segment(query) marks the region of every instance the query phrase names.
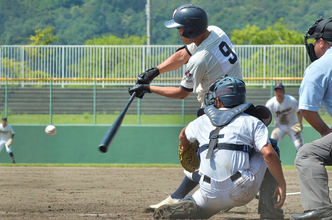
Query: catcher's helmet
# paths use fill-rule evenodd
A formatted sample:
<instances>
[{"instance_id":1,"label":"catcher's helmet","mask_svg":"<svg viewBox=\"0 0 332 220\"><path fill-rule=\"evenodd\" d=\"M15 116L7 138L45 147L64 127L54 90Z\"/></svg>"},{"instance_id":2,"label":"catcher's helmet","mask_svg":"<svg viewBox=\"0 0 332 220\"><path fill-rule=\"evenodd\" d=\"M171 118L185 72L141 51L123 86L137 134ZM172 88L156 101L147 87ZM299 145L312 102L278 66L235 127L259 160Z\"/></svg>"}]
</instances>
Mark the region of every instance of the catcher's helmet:
<instances>
[{"instance_id":1,"label":"catcher's helmet","mask_svg":"<svg viewBox=\"0 0 332 220\"><path fill-rule=\"evenodd\" d=\"M225 107L231 107L239 105L245 103L246 95L246 90L244 81L238 78L232 77L228 77L226 74L225 76L210 86L209 91L205 94L204 101L206 106L215 104L215 98L219 98Z\"/></svg>"},{"instance_id":2,"label":"catcher's helmet","mask_svg":"<svg viewBox=\"0 0 332 220\"><path fill-rule=\"evenodd\" d=\"M179 28L184 27L185 29L183 33L182 34L183 37L191 39L198 37L198 36L206 31L208 26L208 20L207 15L204 9L201 7L197 5L191 4L185 4L180 6L176 9L175 10L173 14L173 19L170 20L165 23L166 28Z\"/></svg>"}]
</instances>

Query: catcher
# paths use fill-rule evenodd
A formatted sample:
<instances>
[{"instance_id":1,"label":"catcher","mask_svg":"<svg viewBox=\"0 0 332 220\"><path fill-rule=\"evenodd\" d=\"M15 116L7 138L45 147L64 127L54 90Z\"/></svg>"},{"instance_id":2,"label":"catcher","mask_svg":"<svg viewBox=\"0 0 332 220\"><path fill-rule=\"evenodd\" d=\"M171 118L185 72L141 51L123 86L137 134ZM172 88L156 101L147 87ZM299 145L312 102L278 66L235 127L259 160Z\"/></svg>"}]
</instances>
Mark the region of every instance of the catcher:
<instances>
[{"instance_id":1,"label":"catcher","mask_svg":"<svg viewBox=\"0 0 332 220\"><path fill-rule=\"evenodd\" d=\"M285 94L285 89L282 83L279 82L274 85L274 97L267 101L266 105L272 113L275 119L275 127L271 134L271 138L276 139L279 145L285 135L288 134L290 137L296 148L296 152L302 146L304 145L303 137L301 132L303 128L302 123L302 115L298 108L298 104L297 100L293 97L289 95Z\"/></svg>"},{"instance_id":2,"label":"catcher","mask_svg":"<svg viewBox=\"0 0 332 220\"><path fill-rule=\"evenodd\" d=\"M181 150L185 152L190 149L190 142L198 141L199 145L200 162L199 173L201 176L199 183L200 187L192 196L187 197L175 204L167 204L160 207L154 212L154 219L207 219L221 211L244 205L254 199L262 184L264 178L267 178L270 173L270 179L274 177L277 183L275 188L273 197L276 198L279 194L279 199L275 201L274 210L278 210L283 206L286 195L286 183L283 174L280 160L268 137L268 129L262 121L251 115L256 115L256 108L250 103L245 103L245 85L243 81L239 79L231 77L224 77L211 86L209 90L213 93L206 93L206 102L205 114L193 121L181 131L179 138L182 146Z\"/></svg>"},{"instance_id":3,"label":"catcher","mask_svg":"<svg viewBox=\"0 0 332 220\"><path fill-rule=\"evenodd\" d=\"M11 147L13 140L14 135L15 133L11 125L7 124L7 119L6 117L2 117L0 128L0 153L2 149L5 145L8 153L12 160L12 163L15 163L14 156Z\"/></svg>"}]
</instances>

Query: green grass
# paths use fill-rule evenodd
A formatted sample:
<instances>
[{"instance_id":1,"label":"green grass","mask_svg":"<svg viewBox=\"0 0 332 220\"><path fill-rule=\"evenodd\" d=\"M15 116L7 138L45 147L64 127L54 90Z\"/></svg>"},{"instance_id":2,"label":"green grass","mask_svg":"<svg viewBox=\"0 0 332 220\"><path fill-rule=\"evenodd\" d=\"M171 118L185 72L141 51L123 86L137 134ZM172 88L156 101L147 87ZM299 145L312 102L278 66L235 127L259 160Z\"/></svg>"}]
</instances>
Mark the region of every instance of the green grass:
<instances>
[{"instance_id":1,"label":"green grass","mask_svg":"<svg viewBox=\"0 0 332 220\"><path fill-rule=\"evenodd\" d=\"M182 125L183 123L182 115L148 115L142 114L139 119L136 114L127 114L124 118L122 124L169 124ZM94 115L87 113L82 114L56 114L52 116L52 124L94 124L95 119ZM17 115L10 114L8 117L8 123L13 124L50 124L50 115L29 115L25 114L21 115ZM112 124L118 116L118 114L97 114L96 119L96 124ZM332 125L332 118L325 112L320 112L321 116L327 125ZM185 115L185 124L187 124L196 118L196 115ZM307 121L303 119L303 124L308 125Z\"/></svg>"}]
</instances>

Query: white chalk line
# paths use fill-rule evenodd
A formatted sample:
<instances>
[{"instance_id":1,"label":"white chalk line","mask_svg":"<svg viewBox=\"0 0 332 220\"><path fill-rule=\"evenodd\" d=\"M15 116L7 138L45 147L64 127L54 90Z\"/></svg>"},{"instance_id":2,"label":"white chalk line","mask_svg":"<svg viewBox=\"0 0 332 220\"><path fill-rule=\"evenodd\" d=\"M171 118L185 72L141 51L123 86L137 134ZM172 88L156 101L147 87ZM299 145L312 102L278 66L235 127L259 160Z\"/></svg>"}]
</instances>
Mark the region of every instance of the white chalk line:
<instances>
[{"instance_id":1,"label":"white chalk line","mask_svg":"<svg viewBox=\"0 0 332 220\"><path fill-rule=\"evenodd\" d=\"M293 193L286 193L286 196L293 195L298 195L302 193L300 192L295 192ZM332 188L329 188L329 189L331 192Z\"/></svg>"}]
</instances>

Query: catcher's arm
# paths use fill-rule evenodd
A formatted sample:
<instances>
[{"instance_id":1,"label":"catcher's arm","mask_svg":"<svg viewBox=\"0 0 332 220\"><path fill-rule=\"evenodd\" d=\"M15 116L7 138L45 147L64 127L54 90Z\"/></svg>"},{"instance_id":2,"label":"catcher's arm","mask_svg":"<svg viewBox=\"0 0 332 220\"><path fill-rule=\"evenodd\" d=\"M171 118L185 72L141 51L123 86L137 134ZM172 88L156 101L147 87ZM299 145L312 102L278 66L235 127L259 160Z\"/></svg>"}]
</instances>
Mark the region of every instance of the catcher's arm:
<instances>
[{"instance_id":1,"label":"catcher's arm","mask_svg":"<svg viewBox=\"0 0 332 220\"><path fill-rule=\"evenodd\" d=\"M180 133L179 137L181 145L182 145L181 150L185 152L186 151L189 149L189 145L190 143L185 134L185 129L186 131L187 126L185 126Z\"/></svg>"}]
</instances>

